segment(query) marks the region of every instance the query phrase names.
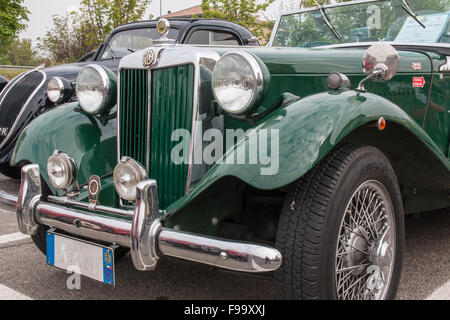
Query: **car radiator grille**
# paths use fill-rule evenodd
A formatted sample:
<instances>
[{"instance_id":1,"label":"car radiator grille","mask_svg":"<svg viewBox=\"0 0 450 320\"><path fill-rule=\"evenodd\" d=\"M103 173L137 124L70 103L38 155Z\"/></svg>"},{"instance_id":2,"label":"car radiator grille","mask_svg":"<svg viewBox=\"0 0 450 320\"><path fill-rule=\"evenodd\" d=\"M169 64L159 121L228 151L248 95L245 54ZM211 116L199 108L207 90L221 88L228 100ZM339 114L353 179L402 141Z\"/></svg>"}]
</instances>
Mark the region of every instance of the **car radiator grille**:
<instances>
[{"instance_id":1,"label":"car radiator grille","mask_svg":"<svg viewBox=\"0 0 450 320\"><path fill-rule=\"evenodd\" d=\"M10 88L6 88L0 96L0 128L7 128L10 130L24 105L33 93L42 82L44 78L43 72L35 71L26 75L22 78L15 81L15 82ZM6 139L6 135L0 135L0 144Z\"/></svg>"},{"instance_id":2,"label":"car radiator grille","mask_svg":"<svg viewBox=\"0 0 450 320\"><path fill-rule=\"evenodd\" d=\"M160 207L164 209L183 196L185 192L188 174L188 163L174 164L171 158L172 150L180 141L171 142L172 134L177 128L191 132L193 111L194 75L194 68L191 64L183 66L173 67L149 71L145 70L131 70L123 69L120 73L120 105L119 134L120 155L131 157L146 167L150 177L158 182Z\"/></svg>"}]
</instances>

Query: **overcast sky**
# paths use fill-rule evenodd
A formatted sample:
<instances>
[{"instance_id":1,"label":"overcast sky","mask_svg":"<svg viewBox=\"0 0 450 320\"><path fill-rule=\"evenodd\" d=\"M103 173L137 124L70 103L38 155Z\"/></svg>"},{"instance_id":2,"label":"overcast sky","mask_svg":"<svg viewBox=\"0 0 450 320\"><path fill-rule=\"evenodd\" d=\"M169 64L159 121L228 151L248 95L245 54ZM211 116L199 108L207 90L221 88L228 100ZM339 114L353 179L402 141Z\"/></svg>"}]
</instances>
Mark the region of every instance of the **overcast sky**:
<instances>
[{"instance_id":1,"label":"overcast sky","mask_svg":"<svg viewBox=\"0 0 450 320\"><path fill-rule=\"evenodd\" d=\"M51 27L52 23L52 16L56 14L62 15L79 7L81 0L25 0L24 2L31 13L30 19L27 30L21 34L21 38L30 38L34 41L39 37L43 37L47 29ZM172 12L180 10L201 4L201 0L162 0L162 11L165 15L169 10ZM289 3L295 0L276 0L276 2L268 12L267 15L272 16L276 16L281 3ZM155 16L159 16L160 10L160 0L153 0L149 12Z\"/></svg>"}]
</instances>

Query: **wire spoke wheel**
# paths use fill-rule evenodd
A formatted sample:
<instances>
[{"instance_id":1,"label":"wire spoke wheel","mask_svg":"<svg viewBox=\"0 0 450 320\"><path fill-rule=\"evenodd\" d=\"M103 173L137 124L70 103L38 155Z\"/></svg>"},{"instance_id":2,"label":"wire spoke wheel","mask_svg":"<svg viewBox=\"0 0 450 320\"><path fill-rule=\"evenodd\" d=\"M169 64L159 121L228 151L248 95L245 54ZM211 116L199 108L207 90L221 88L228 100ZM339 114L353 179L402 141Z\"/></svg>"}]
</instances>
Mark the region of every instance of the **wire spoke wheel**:
<instances>
[{"instance_id":1,"label":"wire spoke wheel","mask_svg":"<svg viewBox=\"0 0 450 320\"><path fill-rule=\"evenodd\" d=\"M373 180L365 182L358 187L347 205L340 229L336 252L335 275L337 298L343 300L380 300L385 299L391 282L394 266L396 236L395 231L394 208L388 192L380 182Z\"/></svg>"}]
</instances>

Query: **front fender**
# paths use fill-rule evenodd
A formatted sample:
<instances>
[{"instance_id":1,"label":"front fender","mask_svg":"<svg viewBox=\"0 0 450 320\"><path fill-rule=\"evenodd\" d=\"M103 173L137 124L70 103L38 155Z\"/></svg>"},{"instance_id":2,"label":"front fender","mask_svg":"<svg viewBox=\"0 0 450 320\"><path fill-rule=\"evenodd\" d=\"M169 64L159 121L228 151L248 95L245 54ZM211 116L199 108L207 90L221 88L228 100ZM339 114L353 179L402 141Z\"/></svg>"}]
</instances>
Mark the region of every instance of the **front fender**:
<instances>
[{"instance_id":1,"label":"front fender","mask_svg":"<svg viewBox=\"0 0 450 320\"><path fill-rule=\"evenodd\" d=\"M47 172L47 161L50 155L57 149L70 155L79 166L78 183L83 186L92 174L102 176L111 174L117 162L116 131L117 126L115 118L107 120L87 114L80 109L77 103L71 103L59 107L43 114L30 123L20 136L11 161L12 166L24 162L30 162L39 165L43 178L55 194L63 195L50 185Z\"/></svg>"},{"instance_id":2,"label":"front fender","mask_svg":"<svg viewBox=\"0 0 450 320\"><path fill-rule=\"evenodd\" d=\"M288 185L302 177L319 162L348 135L360 127L376 121L382 116L389 122L395 122L422 140L435 156L450 170L448 163L445 157L425 131L405 112L399 107L386 99L371 93L358 93L354 91L333 91L315 95L302 99L276 110L264 119L231 150L224 157L221 163L214 165L204 178L191 190L190 194L172 205L167 211L177 211L191 201L215 182L226 176L233 176L256 188L264 190L274 190ZM269 148L268 155L275 161L279 160L278 164L271 163L278 171L268 175L262 174L267 165L236 164L232 165L226 164L226 158L238 159L248 152L248 142L256 137L266 141ZM264 129L277 131L279 136L279 143L275 144L275 149L271 144L270 132L267 139Z\"/></svg>"}]
</instances>

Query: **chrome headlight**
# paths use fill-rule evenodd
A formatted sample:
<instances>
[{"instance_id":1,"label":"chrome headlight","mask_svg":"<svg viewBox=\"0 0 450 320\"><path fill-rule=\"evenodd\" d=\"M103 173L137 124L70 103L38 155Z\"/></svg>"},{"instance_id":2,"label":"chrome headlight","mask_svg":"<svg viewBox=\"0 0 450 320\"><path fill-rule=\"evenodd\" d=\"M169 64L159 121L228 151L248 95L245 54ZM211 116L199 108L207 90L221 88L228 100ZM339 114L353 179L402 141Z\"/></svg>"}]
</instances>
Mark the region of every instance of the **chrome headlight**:
<instances>
[{"instance_id":1,"label":"chrome headlight","mask_svg":"<svg viewBox=\"0 0 450 320\"><path fill-rule=\"evenodd\" d=\"M76 95L82 109L89 114L100 114L105 113L111 109L116 103L116 75L109 70L99 65L92 64L87 66L81 70L76 81Z\"/></svg>"},{"instance_id":2,"label":"chrome headlight","mask_svg":"<svg viewBox=\"0 0 450 320\"><path fill-rule=\"evenodd\" d=\"M47 170L50 182L55 188L60 189L67 189L74 184L77 174L77 167L75 161L69 156L65 153L59 151L55 151L55 153L48 159L47 166Z\"/></svg>"},{"instance_id":3,"label":"chrome headlight","mask_svg":"<svg viewBox=\"0 0 450 320\"><path fill-rule=\"evenodd\" d=\"M66 79L58 77L53 77L49 82L47 86L47 95L50 101L54 103L59 103L63 101L65 97L68 97L73 95L73 87L70 81Z\"/></svg>"},{"instance_id":4,"label":"chrome headlight","mask_svg":"<svg viewBox=\"0 0 450 320\"><path fill-rule=\"evenodd\" d=\"M248 112L262 97L265 90L265 83L270 76L262 62L258 62L257 58L248 52L240 51L226 53L217 63L214 69L212 77L212 85L215 98L222 109L227 112L233 114L242 114Z\"/></svg>"},{"instance_id":5,"label":"chrome headlight","mask_svg":"<svg viewBox=\"0 0 450 320\"><path fill-rule=\"evenodd\" d=\"M120 163L115 167L114 172L114 182L115 188L117 192L121 199L128 201L136 201L137 197L137 185L148 178L146 171L139 163L132 159L128 157L123 157Z\"/></svg>"}]
</instances>

